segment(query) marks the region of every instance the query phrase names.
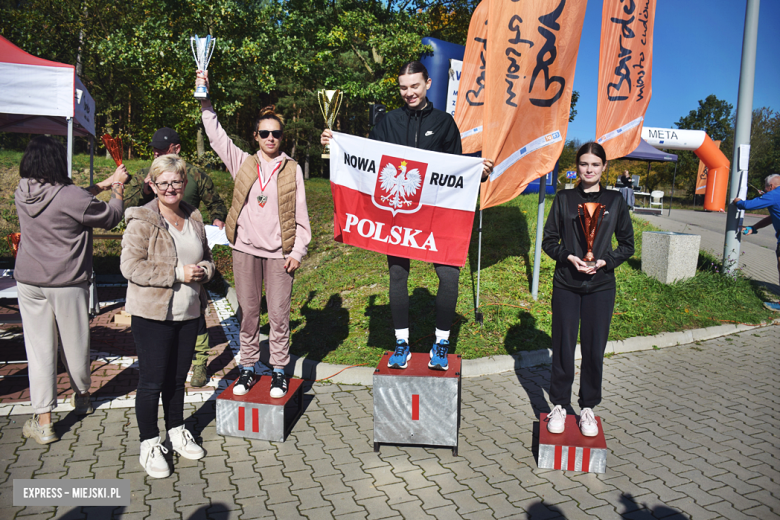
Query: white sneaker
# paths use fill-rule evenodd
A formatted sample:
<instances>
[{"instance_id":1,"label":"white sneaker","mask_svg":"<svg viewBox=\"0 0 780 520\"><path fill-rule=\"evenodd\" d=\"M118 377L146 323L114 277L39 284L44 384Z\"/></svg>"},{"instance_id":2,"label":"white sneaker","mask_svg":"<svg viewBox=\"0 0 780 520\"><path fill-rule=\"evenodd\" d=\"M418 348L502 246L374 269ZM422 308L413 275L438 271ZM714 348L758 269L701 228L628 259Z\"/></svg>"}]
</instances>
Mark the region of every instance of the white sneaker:
<instances>
[{"instance_id":1,"label":"white sneaker","mask_svg":"<svg viewBox=\"0 0 780 520\"><path fill-rule=\"evenodd\" d=\"M547 417L547 430L551 433L557 434L565 432L565 421L567 413L565 409L561 405L556 405Z\"/></svg>"},{"instance_id":2,"label":"white sneaker","mask_svg":"<svg viewBox=\"0 0 780 520\"><path fill-rule=\"evenodd\" d=\"M181 456L188 459L195 460L199 459L205 456L205 451L197 443L189 430L187 430L183 424L181 426L168 430L168 437L171 443L171 448Z\"/></svg>"},{"instance_id":3,"label":"white sneaker","mask_svg":"<svg viewBox=\"0 0 780 520\"><path fill-rule=\"evenodd\" d=\"M140 463L150 477L157 478L165 478L171 475L170 469L166 460L163 454L169 452L160 442L160 436L155 438L146 440L141 443L140 452Z\"/></svg>"},{"instance_id":4,"label":"white sneaker","mask_svg":"<svg viewBox=\"0 0 780 520\"><path fill-rule=\"evenodd\" d=\"M598 435L598 425L593 412L591 408L585 408L581 410L579 425L582 435L586 436L591 437Z\"/></svg>"},{"instance_id":5,"label":"white sneaker","mask_svg":"<svg viewBox=\"0 0 780 520\"><path fill-rule=\"evenodd\" d=\"M233 394L240 396L247 394L249 390L255 381L255 373L253 370L241 369L239 377L233 388Z\"/></svg>"}]
</instances>

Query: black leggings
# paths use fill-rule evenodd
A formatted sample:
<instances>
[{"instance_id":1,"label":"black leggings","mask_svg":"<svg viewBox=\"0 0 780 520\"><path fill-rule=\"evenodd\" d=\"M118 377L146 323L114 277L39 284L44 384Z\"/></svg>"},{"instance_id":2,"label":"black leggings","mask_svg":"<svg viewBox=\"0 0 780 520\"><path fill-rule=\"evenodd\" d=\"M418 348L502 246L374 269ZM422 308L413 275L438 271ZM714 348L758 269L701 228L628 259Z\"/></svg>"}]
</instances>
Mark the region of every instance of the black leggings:
<instances>
[{"instance_id":1,"label":"black leggings","mask_svg":"<svg viewBox=\"0 0 780 520\"><path fill-rule=\"evenodd\" d=\"M601 394L604 353L608 337L616 293L615 288L588 294L578 293L554 286L552 297L552 341L553 359L550 390L550 399L553 405L566 406L570 404L572 388L575 375L575 349L579 330L582 356L580 379L579 404L580 408L593 408L601 402Z\"/></svg>"},{"instance_id":2,"label":"black leggings","mask_svg":"<svg viewBox=\"0 0 780 520\"><path fill-rule=\"evenodd\" d=\"M405 329L409 327L409 306L408 279L410 268L410 259L403 258L387 255L390 278L389 291L390 306L395 329ZM454 319L458 294L459 268L453 266L438 264L434 264L439 281L436 299L436 328L443 331L449 331Z\"/></svg>"},{"instance_id":3,"label":"black leggings","mask_svg":"<svg viewBox=\"0 0 780 520\"><path fill-rule=\"evenodd\" d=\"M139 379L136 397L136 413L141 442L159 436L158 421L158 402L161 396L163 406L166 429L171 429L184 424L183 411L186 379L191 362L199 326L199 319L183 321L158 321L132 316L131 327L136 346L139 366Z\"/></svg>"}]
</instances>

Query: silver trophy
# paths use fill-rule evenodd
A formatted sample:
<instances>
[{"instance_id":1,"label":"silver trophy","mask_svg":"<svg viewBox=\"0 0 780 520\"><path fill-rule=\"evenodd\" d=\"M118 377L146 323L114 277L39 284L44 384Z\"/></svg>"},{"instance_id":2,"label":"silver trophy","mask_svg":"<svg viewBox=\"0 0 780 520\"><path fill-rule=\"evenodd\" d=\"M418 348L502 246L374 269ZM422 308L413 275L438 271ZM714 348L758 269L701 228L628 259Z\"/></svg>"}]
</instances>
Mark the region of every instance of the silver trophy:
<instances>
[{"instance_id":1,"label":"silver trophy","mask_svg":"<svg viewBox=\"0 0 780 520\"><path fill-rule=\"evenodd\" d=\"M212 38L211 35L201 38L196 35L190 38L192 53L199 71L206 72L209 63L213 53L216 38ZM206 85L196 86L194 94L195 99L208 99L208 90Z\"/></svg>"}]
</instances>

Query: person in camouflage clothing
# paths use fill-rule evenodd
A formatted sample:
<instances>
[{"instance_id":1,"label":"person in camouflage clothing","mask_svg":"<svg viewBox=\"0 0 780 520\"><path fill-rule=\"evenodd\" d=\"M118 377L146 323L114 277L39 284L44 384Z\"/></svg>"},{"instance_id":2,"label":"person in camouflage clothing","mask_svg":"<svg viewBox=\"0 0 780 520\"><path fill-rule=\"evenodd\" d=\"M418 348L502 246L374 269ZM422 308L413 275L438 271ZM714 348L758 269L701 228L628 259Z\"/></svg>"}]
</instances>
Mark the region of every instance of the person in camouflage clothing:
<instances>
[{"instance_id":1,"label":"person in camouflage clothing","mask_svg":"<svg viewBox=\"0 0 780 520\"><path fill-rule=\"evenodd\" d=\"M196 166L186 163L187 182L183 196L183 200L198 209L202 201L207 209L214 226L223 229L227 213L227 209L214 187L212 179L201 169ZM195 358L193 362L191 384L195 387L203 387L208 381L206 366L210 350L209 339L204 315L200 319L199 329L195 349ZM150 186L149 168L145 168L138 171L125 188L123 200L125 209L135 206L141 206L152 200L155 196ZM180 137L173 129L165 127L155 132L151 142L154 158L168 154L179 154L181 147Z\"/></svg>"}]
</instances>

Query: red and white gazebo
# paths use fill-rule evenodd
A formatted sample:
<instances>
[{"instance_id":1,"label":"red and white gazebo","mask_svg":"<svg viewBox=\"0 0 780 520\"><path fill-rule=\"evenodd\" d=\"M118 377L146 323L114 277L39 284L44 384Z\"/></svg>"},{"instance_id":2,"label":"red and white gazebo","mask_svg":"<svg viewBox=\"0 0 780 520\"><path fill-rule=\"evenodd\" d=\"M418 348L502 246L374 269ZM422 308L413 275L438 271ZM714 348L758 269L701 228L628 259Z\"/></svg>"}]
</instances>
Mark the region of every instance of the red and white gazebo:
<instances>
[{"instance_id":1,"label":"red and white gazebo","mask_svg":"<svg viewBox=\"0 0 780 520\"><path fill-rule=\"evenodd\" d=\"M25 133L67 135L68 169L72 176L73 136L90 136L90 146L91 164L94 147L95 123L95 102L81 81L76 75L74 66L42 59L23 51L0 35L0 131Z\"/></svg>"}]
</instances>

